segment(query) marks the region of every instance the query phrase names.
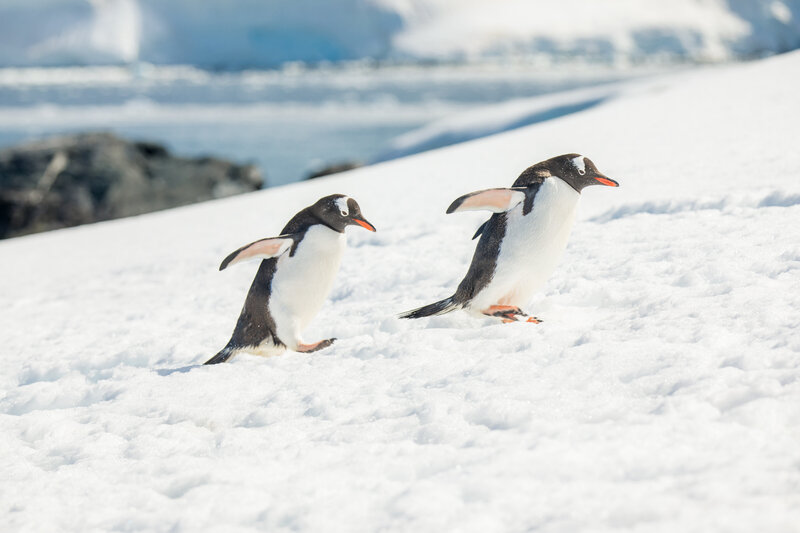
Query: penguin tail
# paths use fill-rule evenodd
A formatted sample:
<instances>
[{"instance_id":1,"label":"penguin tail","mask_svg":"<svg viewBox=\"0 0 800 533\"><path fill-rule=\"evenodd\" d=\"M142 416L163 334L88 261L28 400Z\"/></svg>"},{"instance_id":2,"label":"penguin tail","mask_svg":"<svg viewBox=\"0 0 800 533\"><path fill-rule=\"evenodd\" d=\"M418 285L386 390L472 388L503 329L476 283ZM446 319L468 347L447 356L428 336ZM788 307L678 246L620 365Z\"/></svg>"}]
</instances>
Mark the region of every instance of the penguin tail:
<instances>
[{"instance_id":1,"label":"penguin tail","mask_svg":"<svg viewBox=\"0 0 800 533\"><path fill-rule=\"evenodd\" d=\"M225 362L231 358L235 353L235 349L229 345L228 345L217 353L217 354L204 363L204 365L208 365L217 364Z\"/></svg>"},{"instance_id":2,"label":"penguin tail","mask_svg":"<svg viewBox=\"0 0 800 533\"><path fill-rule=\"evenodd\" d=\"M402 313L398 318L413 319L440 315L448 313L461 307L461 304L455 302L455 296L450 297L428 305Z\"/></svg>"}]
</instances>

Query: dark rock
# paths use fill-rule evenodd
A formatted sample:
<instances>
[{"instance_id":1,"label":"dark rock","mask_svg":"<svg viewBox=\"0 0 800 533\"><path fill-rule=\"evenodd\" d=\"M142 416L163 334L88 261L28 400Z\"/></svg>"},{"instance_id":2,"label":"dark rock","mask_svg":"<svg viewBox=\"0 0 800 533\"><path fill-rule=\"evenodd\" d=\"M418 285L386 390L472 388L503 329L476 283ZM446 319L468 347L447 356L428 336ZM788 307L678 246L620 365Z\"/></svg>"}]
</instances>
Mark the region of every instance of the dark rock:
<instances>
[{"instance_id":1,"label":"dark rock","mask_svg":"<svg viewBox=\"0 0 800 533\"><path fill-rule=\"evenodd\" d=\"M329 165L311 173L305 178L307 180L321 177L354 169L363 166L363 163L356 161L348 161Z\"/></svg>"},{"instance_id":2,"label":"dark rock","mask_svg":"<svg viewBox=\"0 0 800 533\"><path fill-rule=\"evenodd\" d=\"M108 133L90 133L60 137L0 150L0 238L9 237L144 213L257 190L262 187L263 181L258 169L251 165L238 165L224 160L208 157L190 159L172 156L164 146L150 142L130 142Z\"/></svg>"}]
</instances>

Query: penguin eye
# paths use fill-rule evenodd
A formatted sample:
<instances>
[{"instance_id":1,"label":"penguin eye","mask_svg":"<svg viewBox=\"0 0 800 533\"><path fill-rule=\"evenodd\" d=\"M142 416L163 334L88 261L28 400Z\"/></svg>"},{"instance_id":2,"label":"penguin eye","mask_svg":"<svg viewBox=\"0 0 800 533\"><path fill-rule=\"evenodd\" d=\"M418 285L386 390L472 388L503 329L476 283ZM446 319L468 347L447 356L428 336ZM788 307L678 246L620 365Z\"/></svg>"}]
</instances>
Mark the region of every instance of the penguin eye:
<instances>
[{"instance_id":1,"label":"penguin eye","mask_svg":"<svg viewBox=\"0 0 800 533\"><path fill-rule=\"evenodd\" d=\"M586 173L587 172L583 169L578 169L578 173L581 175L585 175Z\"/></svg>"},{"instance_id":2,"label":"penguin eye","mask_svg":"<svg viewBox=\"0 0 800 533\"><path fill-rule=\"evenodd\" d=\"M342 210L340 212L341 216L346 217L348 213L346 211Z\"/></svg>"}]
</instances>

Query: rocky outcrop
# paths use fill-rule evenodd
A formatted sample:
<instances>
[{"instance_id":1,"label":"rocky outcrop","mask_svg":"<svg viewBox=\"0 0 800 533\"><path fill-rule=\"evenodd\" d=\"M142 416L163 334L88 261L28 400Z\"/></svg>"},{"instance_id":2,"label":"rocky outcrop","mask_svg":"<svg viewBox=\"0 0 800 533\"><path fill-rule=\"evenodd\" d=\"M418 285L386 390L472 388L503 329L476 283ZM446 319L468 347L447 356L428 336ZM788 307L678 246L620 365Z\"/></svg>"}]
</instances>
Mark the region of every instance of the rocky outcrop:
<instances>
[{"instance_id":1,"label":"rocky outcrop","mask_svg":"<svg viewBox=\"0 0 800 533\"><path fill-rule=\"evenodd\" d=\"M305 179L308 180L326 176L354 169L363 166L363 163L359 161L347 161L328 165L312 172L307 175Z\"/></svg>"},{"instance_id":2,"label":"rocky outcrop","mask_svg":"<svg viewBox=\"0 0 800 533\"><path fill-rule=\"evenodd\" d=\"M208 157L190 159L172 156L164 146L149 142L131 142L107 133L90 133L59 137L0 150L0 238L8 237L139 214L257 190L262 187L263 181L258 169L251 165L238 165L224 160Z\"/></svg>"}]
</instances>

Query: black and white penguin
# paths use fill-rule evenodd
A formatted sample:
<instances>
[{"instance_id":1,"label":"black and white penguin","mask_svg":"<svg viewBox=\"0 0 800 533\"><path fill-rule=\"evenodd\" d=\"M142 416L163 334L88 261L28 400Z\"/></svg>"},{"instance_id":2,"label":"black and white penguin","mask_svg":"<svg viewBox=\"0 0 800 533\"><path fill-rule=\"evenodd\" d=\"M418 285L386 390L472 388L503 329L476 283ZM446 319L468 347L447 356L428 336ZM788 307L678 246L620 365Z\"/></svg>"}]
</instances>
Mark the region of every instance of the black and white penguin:
<instances>
[{"instance_id":1,"label":"black and white penguin","mask_svg":"<svg viewBox=\"0 0 800 533\"><path fill-rule=\"evenodd\" d=\"M356 201L344 195L337 194L324 197L299 212L286 224L279 237L261 239L236 250L222 261L219 271L244 260L261 259L261 264L251 286L231 339L225 347L204 364L222 363L242 351L265 356L277 355L288 349L299 352L313 352L329 346L334 342L333 338L307 344L301 340L301 333L320 309L332 286L346 242L344 231L348 225L357 225L374 232L376 228L364 218Z\"/></svg>"},{"instance_id":2,"label":"black and white penguin","mask_svg":"<svg viewBox=\"0 0 800 533\"><path fill-rule=\"evenodd\" d=\"M461 211L486 210L494 213L477 231L472 239L480 237L467 274L451 297L402 314L399 318L418 318L443 314L462 308L473 314L499 317L505 322L517 321L540 322L537 318L528 316L521 310L552 273L564 252L575 219L577 205L583 189L590 185L618 186L617 182L602 174L589 159L577 154L565 154L536 164L526 169L509 188L490 189L467 194L455 200L447 210L448 214Z\"/></svg>"}]
</instances>

